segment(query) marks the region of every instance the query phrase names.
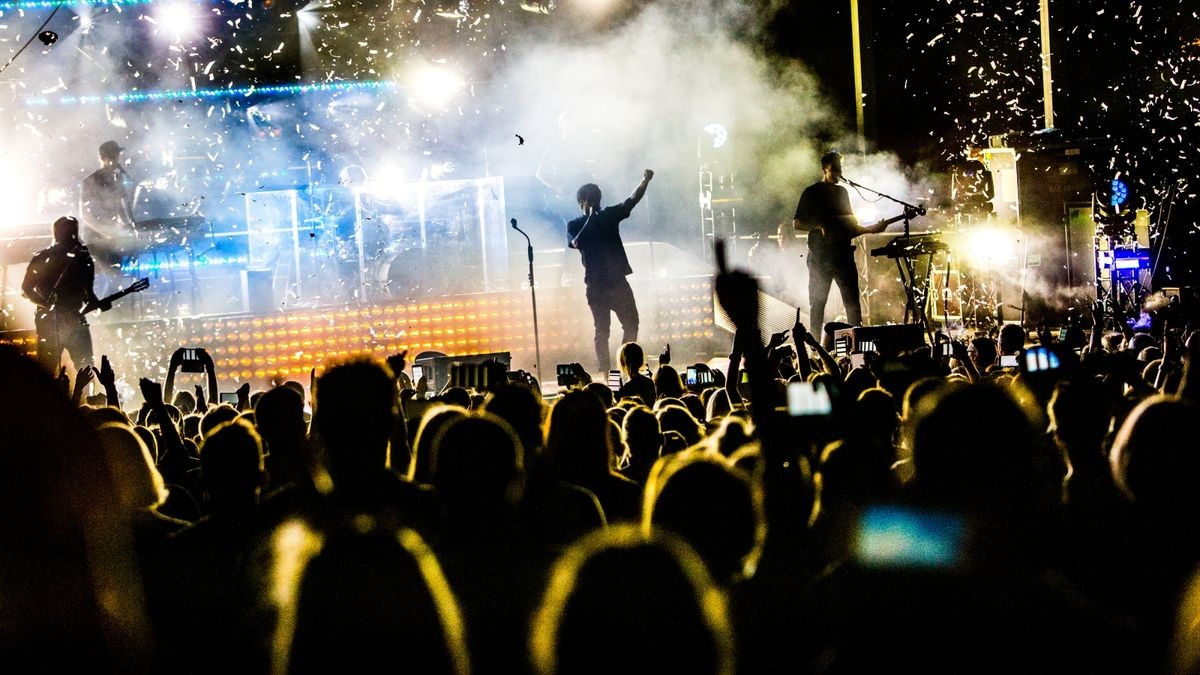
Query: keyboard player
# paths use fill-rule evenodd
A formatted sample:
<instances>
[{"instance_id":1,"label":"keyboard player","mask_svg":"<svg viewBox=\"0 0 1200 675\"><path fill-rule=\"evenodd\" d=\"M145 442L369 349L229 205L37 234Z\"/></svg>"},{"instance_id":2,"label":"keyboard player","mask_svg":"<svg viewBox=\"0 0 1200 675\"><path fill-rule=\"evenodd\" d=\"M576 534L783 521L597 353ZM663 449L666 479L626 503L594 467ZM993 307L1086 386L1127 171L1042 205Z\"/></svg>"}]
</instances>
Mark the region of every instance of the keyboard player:
<instances>
[{"instance_id":1,"label":"keyboard player","mask_svg":"<svg viewBox=\"0 0 1200 675\"><path fill-rule=\"evenodd\" d=\"M117 142L109 140L99 146L100 167L81 182L79 212L88 232L88 238L94 248L102 250L116 246L116 242L135 233L132 209L132 199L134 183L121 164L121 154L124 149ZM104 242L113 242L112 246L106 246Z\"/></svg>"}]
</instances>

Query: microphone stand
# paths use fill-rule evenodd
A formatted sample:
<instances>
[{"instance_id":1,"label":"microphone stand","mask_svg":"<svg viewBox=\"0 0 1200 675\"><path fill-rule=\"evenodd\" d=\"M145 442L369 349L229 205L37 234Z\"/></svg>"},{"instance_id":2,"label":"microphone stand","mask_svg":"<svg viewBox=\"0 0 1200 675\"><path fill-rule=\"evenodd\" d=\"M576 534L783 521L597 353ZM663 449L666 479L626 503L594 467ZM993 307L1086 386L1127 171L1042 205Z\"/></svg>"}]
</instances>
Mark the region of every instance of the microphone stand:
<instances>
[{"instance_id":1,"label":"microphone stand","mask_svg":"<svg viewBox=\"0 0 1200 675\"><path fill-rule=\"evenodd\" d=\"M916 205L909 203L892 196L862 185L842 176L840 180L860 190L865 190L877 196L891 201L903 207L905 216L904 221L904 237L910 237L910 218L916 215L923 216L927 214L924 206Z\"/></svg>"},{"instance_id":2,"label":"microphone stand","mask_svg":"<svg viewBox=\"0 0 1200 675\"><path fill-rule=\"evenodd\" d=\"M913 317L932 341L932 330L923 307L928 301L928 279L932 262L932 254L930 254L929 265L926 269L926 279L922 291L918 294L916 277L917 263L911 255L907 253L896 259L902 282L905 288L907 302L905 313L906 322L911 308ZM919 215L923 216L927 213L925 207L909 203L892 196L857 183L841 175L841 180L859 190L864 190L902 206L904 210L904 238L906 246L911 238L910 225L911 218ZM922 297L918 303L918 295Z\"/></svg>"},{"instance_id":3,"label":"microphone stand","mask_svg":"<svg viewBox=\"0 0 1200 675\"><path fill-rule=\"evenodd\" d=\"M524 236L527 242L528 276L531 294L535 343L535 355L539 388L543 381L543 373L540 349L540 337L539 333L534 270L534 251L529 235L518 227L517 221L514 217L510 222L512 228Z\"/></svg>"}]
</instances>

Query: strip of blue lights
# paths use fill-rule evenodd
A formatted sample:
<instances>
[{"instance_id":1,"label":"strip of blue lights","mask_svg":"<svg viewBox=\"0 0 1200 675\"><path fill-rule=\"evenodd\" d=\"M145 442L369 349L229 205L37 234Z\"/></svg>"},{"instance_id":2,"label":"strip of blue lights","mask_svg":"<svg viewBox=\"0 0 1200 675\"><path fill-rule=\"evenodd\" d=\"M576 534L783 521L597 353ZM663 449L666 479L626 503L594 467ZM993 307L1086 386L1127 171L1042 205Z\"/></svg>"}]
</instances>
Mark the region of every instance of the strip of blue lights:
<instances>
[{"instance_id":1,"label":"strip of blue lights","mask_svg":"<svg viewBox=\"0 0 1200 675\"><path fill-rule=\"evenodd\" d=\"M64 0L2 0L0 4L0 11L50 9L64 4L98 6L112 5L129 6L149 4L157 0L72 0L68 1Z\"/></svg>"},{"instance_id":2,"label":"strip of blue lights","mask_svg":"<svg viewBox=\"0 0 1200 675\"><path fill-rule=\"evenodd\" d=\"M398 86L392 81L370 81L290 84L203 89L188 89L157 91L132 91L118 94L52 97L33 97L25 99L25 104L29 106L111 104L128 104L174 100L240 98L259 96L388 89Z\"/></svg>"},{"instance_id":3,"label":"strip of blue lights","mask_svg":"<svg viewBox=\"0 0 1200 675\"><path fill-rule=\"evenodd\" d=\"M120 268L122 272L131 273L139 273L178 270L193 268L230 265L245 265L248 261L248 256L221 256L198 256L192 260L170 258L165 260L158 260L132 259L121 264Z\"/></svg>"}]
</instances>

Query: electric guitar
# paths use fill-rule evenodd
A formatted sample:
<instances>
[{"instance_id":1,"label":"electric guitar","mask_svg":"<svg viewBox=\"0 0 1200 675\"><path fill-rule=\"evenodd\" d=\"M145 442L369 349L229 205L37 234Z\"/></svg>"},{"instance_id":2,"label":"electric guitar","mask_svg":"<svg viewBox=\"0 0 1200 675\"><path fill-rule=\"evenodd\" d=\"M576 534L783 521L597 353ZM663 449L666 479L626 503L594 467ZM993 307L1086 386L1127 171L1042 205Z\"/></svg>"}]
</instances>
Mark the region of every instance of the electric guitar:
<instances>
[{"instance_id":1,"label":"electric guitar","mask_svg":"<svg viewBox=\"0 0 1200 675\"><path fill-rule=\"evenodd\" d=\"M88 304L79 312L81 316L101 308L103 306L111 306L112 303L130 294L146 290L150 286L149 277L138 280L129 286L110 295L104 298Z\"/></svg>"}]
</instances>

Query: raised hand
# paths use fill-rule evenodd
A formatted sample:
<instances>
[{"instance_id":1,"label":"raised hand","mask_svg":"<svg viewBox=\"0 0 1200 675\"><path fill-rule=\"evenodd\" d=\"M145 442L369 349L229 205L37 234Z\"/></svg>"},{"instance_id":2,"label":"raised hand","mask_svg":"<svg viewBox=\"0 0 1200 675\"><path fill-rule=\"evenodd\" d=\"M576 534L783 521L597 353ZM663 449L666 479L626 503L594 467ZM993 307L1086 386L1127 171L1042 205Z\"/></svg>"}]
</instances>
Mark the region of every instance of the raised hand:
<instances>
[{"instance_id":1,"label":"raised hand","mask_svg":"<svg viewBox=\"0 0 1200 675\"><path fill-rule=\"evenodd\" d=\"M73 402L77 404L82 400L83 393L90 382L94 381L95 373L93 366L85 365L77 372L72 397Z\"/></svg>"},{"instance_id":2,"label":"raised hand","mask_svg":"<svg viewBox=\"0 0 1200 675\"><path fill-rule=\"evenodd\" d=\"M654 172L650 169L645 169L643 173L643 180L648 182L654 177Z\"/></svg>"},{"instance_id":3,"label":"raised hand","mask_svg":"<svg viewBox=\"0 0 1200 675\"><path fill-rule=\"evenodd\" d=\"M659 356L659 361L660 367L665 366L670 364L671 356L671 350L670 345L671 344L667 343L663 352Z\"/></svg>"},{"instance_id":4,"label":"raised hand","mask_svg":"<svg viewBox=\"0 0 1200 675\"><path fill-rule=\"evenodd\" d=\"M153 408L164 406L163 393L163 389L161 384L147 378L141 378L139 381L139 388L147 405Z\"/></svg>"},{"instance_id":5,"label":"raised hand","mask_svg":"<svg viewBox=\"0 0 1200 675\"><path fill-rule=\"evenodd\" d=\"M1186 339L1184 345L1183 356L1184 360L1190 362L1196 359L1200 354L1200 330L1195 330Z\"/></svg>"},{"instance_id":6,"label":"raised hand","mask_svg":"<svg viewBox=\"0 0 1200 675\"><path fill-rule=\"evenodd\" d=\"M56 378L56 382L60 388L64 395L70 395L70 378L68 375L66 366L61 366L58 374Z\"/></svg>"},{"instance_id":7,"label":"raised hand","mask_svg":"<svg viewBox=\"0 0 1200 675\"><path fill-rule=\"evenodd\" d=\"M249 406L249 402L250 386L249 382L243 382L236 391L237 401L236 407L239 412L246 410Z\"/></svg>"},{"instance_id":8,"label":"raised hand","mask_svg":"<svg viewBox=\"0 0 1200 675\"><path fill-rule=\"evenodd\" d=\"M107 356L102 354L101 361L101 366L97 375L98 382L107 389L115 385L115 373Z\"/></svg>"},{"instance_id":9,"label":"raised hand","mask_svg":"<svg viewBox=\"0 0 1200 675\"><path fill-rule=\"evenodd\" d=\"M738 330L747 336L759 334L758 317L759 309L758 284L756 280L745 272L727 269L725 254L725 243L719 240L717 247L718 274L715 281L715 290L719 302Z\"/></svg>"},{"instance_id":10,"label":"raised hand","mask_svg":"<svg viewBox=\"0 0 1200 675\"><path fill-rule=\"evenodd\" d=\"M767 350L770 351L782 346L786 340L788 335L788 331L782 331L777 333L772 334L767 345Z\"/></svg>"}]
</instances>

